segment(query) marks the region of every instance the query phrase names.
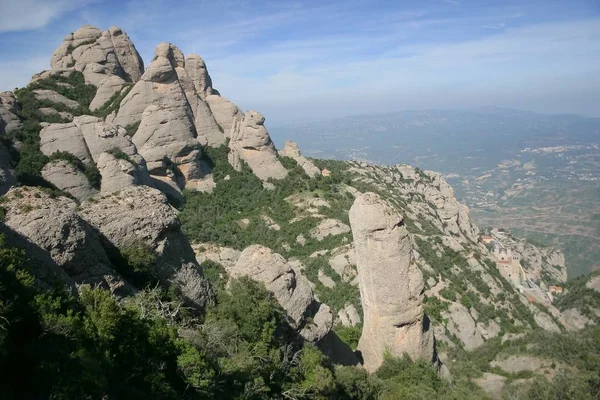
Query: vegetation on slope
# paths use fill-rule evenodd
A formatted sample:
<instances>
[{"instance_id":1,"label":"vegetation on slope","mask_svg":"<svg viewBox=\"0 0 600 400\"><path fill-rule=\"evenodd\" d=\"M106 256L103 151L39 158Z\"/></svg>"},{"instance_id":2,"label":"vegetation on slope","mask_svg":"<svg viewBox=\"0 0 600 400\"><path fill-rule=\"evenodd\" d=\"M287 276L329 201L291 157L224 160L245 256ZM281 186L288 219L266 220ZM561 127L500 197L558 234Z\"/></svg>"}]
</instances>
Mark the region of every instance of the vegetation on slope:
<instances>
[{"instance_id":1,"label":"vegetation on slope","mask_svg":"<svg viewBox=\"0 0 600 400\"><path fill-rule=\"evenodd\" d=\"M388 357L379 371L373 377L356 367L333 367L315 347L301 343L287 324L283 311L272 296L259 284L247 278L231 281L229 291L218 290L217 304L209 309L201 320L177 312L182 306L178 300L156 289L148 289L118 303L108 291L83 287L78 297L57 286L52 292L39 292L22 251L8 247L0 236L0 397L7 399L35 398L146 399L382 399L423 398L423 394L437 398L480 398L479 393L463 387L453 387L439 378L429 365ZM213 286L219 286L220 274L211 274Z\"/></svg>"},{"instance_id":2,"label":"vegetation on slope","mask_svg":"<svg viewBox=\"0 0 600 400\"><path fill-rule=\"evenodd\" d=\"M56 75L30 83L27 87L14 91L21 106L17 116L21 119L22 128L18 131L1 139L10 150L18 180L21 184L53 187L41 177L41 170L49 160L40 150L40 139L39 135L41 128L40 123L44 122L53 123L60 123L69 122L57 114L45 115L39 112L40 108L46 107L51 108L59 112L67 112L74 115L90 114L88 107L96 92L96 87L85 83L82 72L73 72L67 77ZM36 99L34 92L37 89L44 89L53 90L62 95L79 103L80 107L72 109L62 104ZM98 182L98 175L91 170L96 167L90 167L86 175L94 187ZM17 151L13 146L16 142L20 143Z\"/></svg>"}]
</instances>

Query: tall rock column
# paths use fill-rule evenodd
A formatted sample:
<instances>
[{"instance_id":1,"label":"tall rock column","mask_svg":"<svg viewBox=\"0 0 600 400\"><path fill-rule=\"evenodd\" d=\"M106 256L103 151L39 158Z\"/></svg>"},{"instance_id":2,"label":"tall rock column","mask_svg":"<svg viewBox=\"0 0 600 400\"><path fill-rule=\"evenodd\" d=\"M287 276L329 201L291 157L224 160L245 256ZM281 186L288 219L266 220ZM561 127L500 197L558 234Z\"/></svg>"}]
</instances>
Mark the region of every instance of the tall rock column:
<instances>
[{"instance_id":1,"label":"tall rock column","mask_svg":"<svg viewBox=\"0 0 600 400\"><path fill-rule=\"evenodd\" d=\"M359 285L364 315L364 325L358 348L362 355L365 368L369 371L375 371L383 361L384 353L388 351L395 356L402 356L405 352L413 359L433 360L435 356L433 332L423 311L423 276L413 261L412 250L408 233L401 216L396 212L377 195L373 193L365 193L357 198L350 210L349 215L355 245Z\"/></svg>"}]
</instances>

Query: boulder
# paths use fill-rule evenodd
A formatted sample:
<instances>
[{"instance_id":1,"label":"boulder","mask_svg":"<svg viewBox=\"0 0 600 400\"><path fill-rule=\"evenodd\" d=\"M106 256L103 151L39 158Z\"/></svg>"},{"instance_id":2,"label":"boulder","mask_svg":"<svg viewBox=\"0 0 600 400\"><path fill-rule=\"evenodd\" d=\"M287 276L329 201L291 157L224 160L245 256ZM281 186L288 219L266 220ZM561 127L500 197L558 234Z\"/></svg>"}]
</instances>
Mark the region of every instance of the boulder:
<instances>
[{"instance_id":1,"label":"boulder","mask_svg":"<svg viewBox=\"0 0 600 400\"><path fill-rule=\"evenodd\" d=\"M369 371L374 371L382 364L385 351L400 357L405 353L414 359L435 360L434 337L428 320L423 311L423 278L420 270L413 260L411 241L401 216L396 212L375 193L365 193L356 198L349 212L350 222L352 228L358 272L358 279L364 316L363 329L358 348L362 353L365 368Z\"/></svg>"},{"instance_id":2,"label":"boulder","mask_svg":"<svg viewBox=\"0 0 600 400\"><path fill-rule=\"evenodd\" d=\"M76 101L68 98L62 95L55 91L46 89L37 89L33 91L33 92L36 99L42 101L47 101L58 104L61 104L71 109L79 108L80 104Z\"/></svg>"},{"instance_id":3,"label":"boulder","mask_svg":"<svg viewBox=\"0 0 600 400\"><path fill-rule=\"evenodd\" d=\"M42 107L37 110L37 114L43 117L50 116L58 116L64 120L68 121L72 121L74 116L70 113L66 112L60 112L53 108L49 107Z\"/></svg>"},{"instance_id":4,"label":"boulder","mask_svg":"<svg viewBox=\"0 0 600 400\"><path fill-rule=\"evenodd\" d=\"M54 160L45 165L41 172L43 178L61 190L70 194L81 202L98 193L98 191L92 187L84 173L70 163L64 160Z\"/></svg>"},{"instance_id":5,"label":"boulder","mask_svg":"<svg viewBox=\"0 0 600 400\"><path fill-rule=\"evenodd\" d=\"M338 318L343 326L355 326L361 323L361 319L359 314L353 304L346 304L344 308L340 309L338 312Z\"/></svg>"},{"instance_id":6,"label":"boulder","mask_svg":"<svg viewBox=\"0 0 600 400\"><path fill-rule=\"evenodd\" d=\"M120 92L123 88L127 86L127 82L119 76L114 75L110 75L103 79L99 82L97 91L95 96L89 106L90 111L95 111L105 105L112 97L115 93Z\"/></svg>"},{"instance_id":7,"label":"boulder","mask_svg":"<svg viewBox=\"0 0 600 400\"><path fill-rule=\"evenodd\" d=\"M300 151L296 143L288 140L285 143L284 149L279 151L279 156L289 157L293 159L305 172L308 176L313 177L320 175L321 171L310 161L301 155Z\"/></svg>"},{"instance_id":8,"label":"boulder","mask_svg":"<svg viewBox=\"0 0 600 400\"><path fill-rule=\"evenodd\" d=\"M318 226L311 230L310 235L320 241L321 241L328 236L334 236L350 232L350 227L340 221L333 219L325 219L320 222Z\"/></svg>"},{"instance_id":9,"label":"boulder","mask_svg":"<svg viewBox=\"0 0 600 400\"><path fill-rule=\"evenodd\" d=\"M54 262L63 269L75 284L85 284L100 285L120 294L130 293L131 289L114 270L101 244L99 237L91 227L82 219L76 213L77 204L72 200L65 197L58 197L54 198L40 189L31 187L12 188L6 195L3 205L6 211L5 224L15 231L26 237L42 249L48 252Z\"/></svg>"},{"instance_id":10,"label":"boulder","mask_svg":"<svg viewBox=\"0 0 600 400\"><path fill-rule=\"evenodd\" d=\"M130 160L118 158L112 154L104 152L100 155L97 162L97 167L100 172L102 177L101 184L101 194L109 194L135 185L146 184L150 182L148 174L145 168Z\"/></svg>"},{"instance_id":11,"label":"boulder","mask_svg":"<svg viewBox=\"0 0 600 400\"><path fill-rule=\"evenodd\" d=\"M93 161L92 157L90 153L82 132L73 122L68 123L57 123L51 124L43 128L40 132L40 148L43 153L48 156L57 151L67 152L77 157L84 163L89 163Z\"/></svg>"},{"instance_id":12,"label":"boulder","mask_svg":"<svg viewBox=\"0 0 600 400\"><path fill-rule=\"evenodd\" d=\"M447 328L449 332L456 336L462 343L465 349L472 350L484 344L483 338L477 328L476 324L468 310L461 303L453 302L450 306L448 311L442 312L442 317L448 320Z\"/></svg>"},{"instance_id":13,"label":"boulder","mask_svg":"<svg viewBox=\"0 0 600 400\"><path fill-rule=\"evenodd\" d=\"M201 269L195 259L193 250L181 229L176 210L170 206L165 195L156 189L141 185L128 187L120 191L107 195L96 196L93 201L87 201L81 205L80 215L102 234L112 247L123 248L141 240L154 251L157 257L152 273L161 280L178 286L186 300L193 305L201 308L212 301L212 293L208 283L203 276Z\"/></svg>"},{"instance_id":14,"label":"boulder","mask_svg":"<svg viewBox=\"0 0 600 400\"><path fill-rule=\"evenodd\" d=\"M306 341L317 342L331 330L333 321L333 316L329 307L316 301L308 280L293 269L282 256L261 245L251 245L242 252L233 268L228 269L229 276L233 278L247 276L258 282L263 283L274 296L290 318L290 323Z\"/></svg>"},{"instance_id":15,"label":"boulder","mask_svg":"<svg viewBox=\"0 0 600 400\"><path fill-rule=\"evenodd\" d=\"M275 179L284 179L287 175L287 171L280 162L277 157L277 152L264 125L265 118L259 113L255 111L249 111L244 116L239 129L233 129L230 145L231 151L229 154L230 158L230 162L235 168L239 163L240 159L246 162L256 176L262 180Z\"/></svg>"}]
</instances>

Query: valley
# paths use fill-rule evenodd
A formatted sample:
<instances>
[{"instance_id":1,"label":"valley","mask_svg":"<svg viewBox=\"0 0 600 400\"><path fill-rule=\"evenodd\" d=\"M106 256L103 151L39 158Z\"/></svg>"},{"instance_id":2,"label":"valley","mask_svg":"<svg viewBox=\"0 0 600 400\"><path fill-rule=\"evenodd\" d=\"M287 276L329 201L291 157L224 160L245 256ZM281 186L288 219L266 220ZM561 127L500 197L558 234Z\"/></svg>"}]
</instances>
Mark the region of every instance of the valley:
<instances>
[{"instance_id":1,"label":"valley","mask_svg":"<svg viewBox=\"0 0 600 400\"><path fill-rule=\"evenodd\" d=\"M569 277L573 278L599 268L600 250L599 244L600 220L596 215L600 212L600 119L565 115L551 116L515 110L490 107L484 107L470 111L444 110L407 111L389 114L349 117L336 120L283 126L273 128L274 141L285 136L297 141L307 155L315 157L330 157L343 160L356 159L378 164L405 163L441 172L454 189L456 196L470 207L473 218L478 225L505 228L549 246L556 246L565 252Z\"/></svg>"}]
</instances>

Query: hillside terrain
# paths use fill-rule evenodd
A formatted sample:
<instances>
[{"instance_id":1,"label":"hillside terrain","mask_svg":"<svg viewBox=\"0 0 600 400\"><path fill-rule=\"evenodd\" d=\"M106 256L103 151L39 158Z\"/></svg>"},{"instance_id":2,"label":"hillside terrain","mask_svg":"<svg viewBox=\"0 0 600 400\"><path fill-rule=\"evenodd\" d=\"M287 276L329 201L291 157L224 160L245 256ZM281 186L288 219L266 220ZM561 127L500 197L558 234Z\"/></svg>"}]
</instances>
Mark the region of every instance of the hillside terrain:
<instances>
[{"instance_id":1,"label":"hillside terrain","mask_svg":"<svg viewBox=\"0 0 600 400\"><path fill-rule=\"evenodd\" d=\"M442 110L406 111L398 113L349 117L336 120L290 125L272 128L276 143L289 138L298 142L308 156L346 160L358 159L381 164L408 163L420 167L439 171L455 189L457 197L471 208L473 218L478 225L501 227L548 245L557 246L565 253L570 278L596 270L599 266L598 234L600 227L599 220L588 216L597 214L600 206L598 192L600 173L600 119L565 115L550 116L515 110L490 107L483 107L472 111Z\"/></svg>"},{"instance_id":2,"label":"hillside terrain","mask_svg":"<svg viewBox=\"0 0 600 400\"><path fill-rule=\"evenodd\" d=\"M600 395L600 277L587 275L568 281L564 253L498 229L480 230L471 220L469 208L457 199L451 186L439 173L404 164L385 166L359 161L306 158L293 141L276 150L260 112L241 110L215 90L204 60L196 55L185 56L174 44L160 43L147 69L126 33L116 26L104 31L87 25L68 35L52 56L50 69L34 76L29 86L0 95L0 393L2 398L185 399L427 399L543 398L594 399Z\"/></svg>"}]
</instances>

